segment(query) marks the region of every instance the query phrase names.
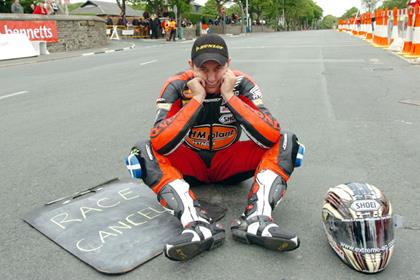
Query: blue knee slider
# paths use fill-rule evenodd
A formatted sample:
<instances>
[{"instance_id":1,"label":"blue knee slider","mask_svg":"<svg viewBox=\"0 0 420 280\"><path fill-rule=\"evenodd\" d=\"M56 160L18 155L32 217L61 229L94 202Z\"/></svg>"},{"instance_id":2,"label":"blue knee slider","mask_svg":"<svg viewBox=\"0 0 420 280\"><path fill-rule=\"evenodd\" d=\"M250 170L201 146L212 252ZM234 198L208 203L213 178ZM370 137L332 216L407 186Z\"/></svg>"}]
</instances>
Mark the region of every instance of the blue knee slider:
<instances>
[{"instance_id":1,"label":"blue knee slider","mask_svg":"<svg viewBox=\"0 0 420 280\"><path fill-rule=\"evenodd\" d=\"M132 178L142 179L141 178L142 174L142 171L140 163L136 155L132 153L130 153L130 155L126 158L125 163L128 170Z\"/></svg>"},{"instance_id":2,"label":"blue knee slider","mask_svg":"<svg viewBox=\"0 0 420 280\"><path fill-rule=\"evenodd\" d=\"M300 167L302 164L304 156L305 151L305 147L304 145L299 143L299 146L296 158L294 165L296 167Z\"/></svg>"}]
</instances>

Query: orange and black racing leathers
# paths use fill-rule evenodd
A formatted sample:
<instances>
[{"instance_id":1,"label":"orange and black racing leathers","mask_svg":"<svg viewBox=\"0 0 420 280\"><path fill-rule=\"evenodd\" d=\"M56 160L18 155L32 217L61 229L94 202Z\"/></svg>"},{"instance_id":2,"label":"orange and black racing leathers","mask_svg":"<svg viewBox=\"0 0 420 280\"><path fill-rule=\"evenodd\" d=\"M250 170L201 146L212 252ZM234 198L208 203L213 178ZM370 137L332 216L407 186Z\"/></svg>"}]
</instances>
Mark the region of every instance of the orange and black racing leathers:
<instances>
[{"instance_id":1,"label":"orange and black racing leathers","mask_svg":"<svg viewBox=\"0 0 420 280\"><path fill-rule=\"evenodd\" d=\"M293 170L298 146L296 137L293 133L281 134L279 124L264 105L261 90L251 78L242 72L234 71L237 79L234 89L234 96L227 102L219 95L209 94L201 105L192 95L186 83L194 77L193 71L189 70L169 78L165 83L156 102L157 110L155 122L150 134L150 140L137 143L134 148L140 151L140 160L143 172L142 179L156 194L167 184L174 180L184 178L189 184L220 183L230 184L241 181L264 169L270 169L287 181ZM245 141L238 141L243 130L251 140Z\"/></svg>"}]
</instances>

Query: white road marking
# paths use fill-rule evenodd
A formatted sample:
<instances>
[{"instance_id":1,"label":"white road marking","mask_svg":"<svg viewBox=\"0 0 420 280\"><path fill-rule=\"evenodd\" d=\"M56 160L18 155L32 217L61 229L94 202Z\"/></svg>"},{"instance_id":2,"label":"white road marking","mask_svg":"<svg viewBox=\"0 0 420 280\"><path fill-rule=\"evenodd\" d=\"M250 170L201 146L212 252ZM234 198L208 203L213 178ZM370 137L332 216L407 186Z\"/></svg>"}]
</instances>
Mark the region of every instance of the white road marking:
<instances>
[{"instance_id":1,"label":"white road marking","mask_svg":"<svg viewBox=\"0 0 420 280\"><path fill-rule=\"evenodd\" d=\"M0 96L0 100L15 96L23 94L28 93L28 91L20 91L18 92L2 96Z\"/></svg>"},{"instance_id":2,"label":"white road marking","mask_svg":"<svg viewBox=\"0 0 420 280\"><path fill-rule=\"evenodd\" d=\"M149 64L156 62L158 61L156 60L150 60L152 61L148 61L146 62L140 63L141 66Z\"/></svg>"},{"instance_id":3,"label":"white road marking","mask_svg":"<svg viewBox=\"0 0 420 280\"><path fill-rule=\"evenodd\" d=\"M234 62L243 63L363 63L366 61L363 59L327 59L329 58L323 59L319 58L311 59L303 59L295 58L297 59L290 58L292 59L235 59Z\"/></svg>"}]
</instances>

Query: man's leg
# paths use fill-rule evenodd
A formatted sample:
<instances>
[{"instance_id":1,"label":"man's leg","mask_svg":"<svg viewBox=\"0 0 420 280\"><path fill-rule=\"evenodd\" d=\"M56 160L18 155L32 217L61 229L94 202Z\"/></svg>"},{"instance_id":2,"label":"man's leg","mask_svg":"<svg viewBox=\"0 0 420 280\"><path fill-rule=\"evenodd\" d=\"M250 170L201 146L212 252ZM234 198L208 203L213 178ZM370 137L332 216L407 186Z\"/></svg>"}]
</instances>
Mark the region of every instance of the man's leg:
<instances>
[{"instance_id":1,"label":"man's leg","mask_svg":"<svg viewBox=\"0 0 420 280\"><path fill-rule=\"evenodd\" d=\"M299 147L296 136L292 133L282 133L280 141L271 148L265 152L255 174L254 181L248 195L248 204L241 218L233 222L231 228L234 239L248 244L253 243L269 249L282 251L293 250L299 247L300 242L297 236L282 229L272 220L272 211L280 202L284 196L287 189L287 182L294 169Z\"/></svg>"},{"instance_id":2,"label":"man's leg","mask_svg":"<svg viewBox=\"0 0 420 280\"><path fill-rule=\"evenodd\" d=\"M225 236L224 229L217 224L212 224L205 212L201 208L190 188L188 183L183 180L182 171L193 172L194 169L199 174L205 172L200 167L201 159L191 150L184 147L179 150L174 151L175 155L182 154L182 162L188 162L191 166L185 165L181 165L181 171L174 166L178 161L161 155L154 151L149 141L137 143L132 149L126 161L129 170L133 177L140 178L155 192L160 203L171 211L182 223L184 230L181 235L168 242L164 249L165 255L172 260L187 260L204 251L213 249L222 244ZM190 168L195 165L195 169Z\"/></svg>"}]
</instances>

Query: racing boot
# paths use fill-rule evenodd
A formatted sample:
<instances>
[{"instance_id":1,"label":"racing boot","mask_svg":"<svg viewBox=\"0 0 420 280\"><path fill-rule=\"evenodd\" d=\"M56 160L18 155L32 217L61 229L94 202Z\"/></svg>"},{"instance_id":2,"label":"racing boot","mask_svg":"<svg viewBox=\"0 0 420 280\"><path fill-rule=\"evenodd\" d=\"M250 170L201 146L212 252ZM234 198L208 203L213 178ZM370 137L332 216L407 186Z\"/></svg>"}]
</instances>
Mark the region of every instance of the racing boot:
<instances>
[{"instance_id":1,"label":"racing boot","mask_svg":"<svg viewBox=\"0 0 420 280\"><path fill-rule=\"evenodd\" d=\"M164 250L165 256L174 261L185 261L190 259L206 250L211 250L223 244L225 237L225 231L220 224L212 223L205 210L201 208L193 193L189 189L189 184L180 178L166 185L161 189L158 195L158 199L161 204L172 212L181 222L184 228L181 234L172 239L165 245Z\"/></svg>"},{"instance_id":2,"label":"racing boot","mask_svg":"<svg viewBox=\"0 0 420 280\"><path fill-rule=\"evenodd\" d=\"M294 234L282 229L278 224L274 222L271 216L272 211L280 202L284 196L287 188L287 183L278 175L269 169L265 169L258 173L251 189L248 195L248 204L242 216L232 222L231 227L233 238L238 241L248 244L256 244L265 248L278 251L290 251L298 248L300 244L298 237Z\"/></svg>"}]
</instances>

